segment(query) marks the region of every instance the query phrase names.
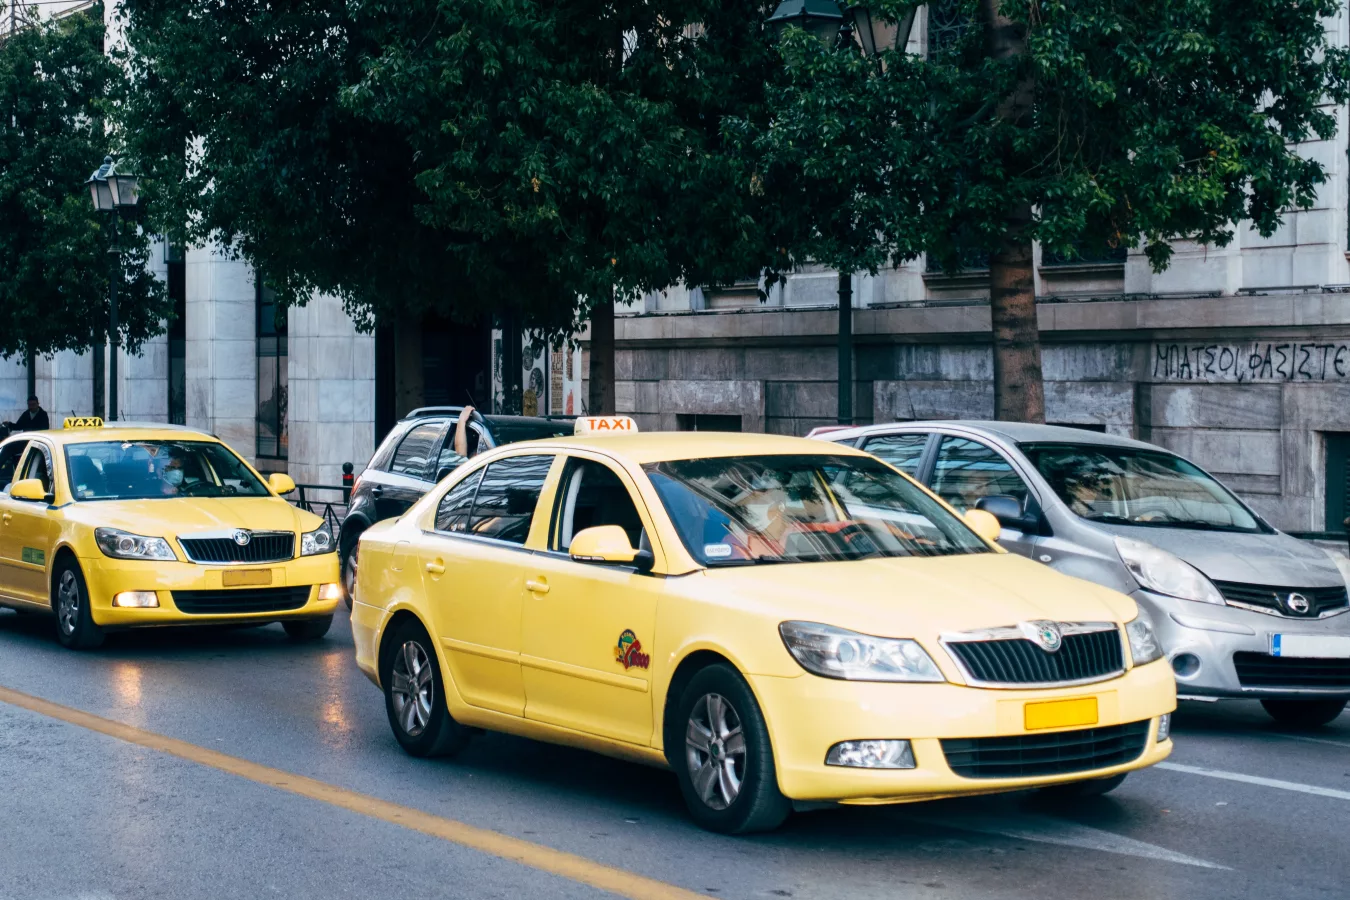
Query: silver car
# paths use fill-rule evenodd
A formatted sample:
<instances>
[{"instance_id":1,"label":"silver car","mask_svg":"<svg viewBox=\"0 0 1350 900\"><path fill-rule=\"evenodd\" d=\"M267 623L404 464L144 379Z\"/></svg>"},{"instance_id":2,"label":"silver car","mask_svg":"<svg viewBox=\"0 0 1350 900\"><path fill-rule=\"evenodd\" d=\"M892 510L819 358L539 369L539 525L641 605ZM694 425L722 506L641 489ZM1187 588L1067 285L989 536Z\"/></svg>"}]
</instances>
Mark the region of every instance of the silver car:
<instances>
[{"instance_id":1,"label":"silver car","mask_svg":"<svg viewBox=\"0 0 1350 900\"><path fill-rule=\"evenodd\" d=\"M1180 696L1196 698L1256 698L1280 722L1300 726L1324 725L1340 715L1350 697L1350 614L1347 580L1350 562L1276 530L1204 470L1177 455L1147 443L1072 428L1000 422L916 422L814 431L813 436L866 450L913 476L961 511L976 507L994 514L1003 527L1000 544L1058 570L1127 592L1149 613L1176 675Z\"/></svg>"}]
</instances>

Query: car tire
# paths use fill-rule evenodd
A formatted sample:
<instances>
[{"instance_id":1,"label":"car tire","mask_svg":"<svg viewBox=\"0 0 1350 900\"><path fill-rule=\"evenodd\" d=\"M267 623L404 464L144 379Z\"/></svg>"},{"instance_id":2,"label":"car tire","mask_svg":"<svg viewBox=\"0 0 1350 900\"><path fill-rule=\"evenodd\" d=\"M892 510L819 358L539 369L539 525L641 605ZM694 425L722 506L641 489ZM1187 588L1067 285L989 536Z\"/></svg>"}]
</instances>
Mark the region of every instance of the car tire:
<instances>
[{"instance_id":1,"label":"car tire","mask_svg":"<svg viewBox=\"0 0 1350 900\"><path fill-rule=\"evenodd\" d=\"M355 582L359 560L359 538L364 529L355 530L349 537L344 527L342 535L340 553L340 575L348 610L352 610Z\"/></svg>"},{"instance_id":2,"label":"car tire","mask_svg":"<svg viewBox=\"0 0 1350 900\"><path fill-rule=\"evenodd\" d=\"M676 773L688 810L697 824L709 830L730 835L772 830L781 825L791 811L791 802L779 791L771 742L764 719L757 702L745 679L730 664L716 663L697 672L686 687L677 705L667 754Z\"/></svg>"},{"instance_id":3,"label":"car tire","mask_svg":"<svg viewBox=\"0 0 1350 900\"><path fill-rule=\"evenodd\" d=\"M1128 773L1121 773L1111 776L1053 785L1039 789L1040 796L1052 802L1088 799L1103 796L1119 787L1127 777Z\"/></svg>"},{"instance_id":4,"label":"car tire","mask_svg":"<svg viewBox=\"0 0 1350 900\"><path fill-rule=\"evenodd\" d=\"M106 634L92 620L89 595L86 582L77 563L70 558L58 562L54 572L52 591L52 608L56 615L56 628L58 640L65 647L78 650L94 649L102 645Z\"/></svg>"},{"instance_id":5,"label":"car tire","mask_svg":"<svg viewBox=\"0 0 1350 900\"><path fill-rule=\"evenodd\" d=\"M1261 703L1266 712L1278 722L1284 725L1299 728L1315 728L1329 724L1341 715L1347 704L1347 698L1336 698L1294 699L1262 699Z\"/></svg>"},{"instance_id":6,"label":"car tire","mask_svg":"<svg viewBox=\"0 0 1350 900\"><path fill-rule=\"evenodd\" d=\"M315 641L323 638L331 628L333 617L331 614L326 616L314 618L282 621L282 625L288 637L297 642Z\"/></svg>"},{"instance_id":7,"label":"car tire","mask_svg":"<svg viewBox=\"0 0 1350 900\"><path fill-rule=\"evenodd\" d=\"M454 756L465 748L471 736L471 730L453 719L447 708L439 663L432 641L421 623L414 619L407 619L395 626L384 642L379 671L385 697L388 720L395 737L406 753L415 757Z\"/></svg>"}]
</instances>

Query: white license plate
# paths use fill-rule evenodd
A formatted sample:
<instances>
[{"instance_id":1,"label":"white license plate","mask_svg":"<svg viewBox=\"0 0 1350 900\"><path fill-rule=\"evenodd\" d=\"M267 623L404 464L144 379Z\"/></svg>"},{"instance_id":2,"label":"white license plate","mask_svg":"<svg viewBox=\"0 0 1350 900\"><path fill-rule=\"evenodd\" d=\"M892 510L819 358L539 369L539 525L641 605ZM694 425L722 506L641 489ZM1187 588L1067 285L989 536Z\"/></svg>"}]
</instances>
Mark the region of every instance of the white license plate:
<instances>
[{"instance_id":1,"label":"white license plate","mask_svg":"<svg viewBox=\"0 0 1350 900\"><path fill-rule=\"evenodd\" d=\"M1271 655L1281 657L1318 658L1350 658L1350 636L1294 634L1271 634Z\"/></svg>"}]
</instances>

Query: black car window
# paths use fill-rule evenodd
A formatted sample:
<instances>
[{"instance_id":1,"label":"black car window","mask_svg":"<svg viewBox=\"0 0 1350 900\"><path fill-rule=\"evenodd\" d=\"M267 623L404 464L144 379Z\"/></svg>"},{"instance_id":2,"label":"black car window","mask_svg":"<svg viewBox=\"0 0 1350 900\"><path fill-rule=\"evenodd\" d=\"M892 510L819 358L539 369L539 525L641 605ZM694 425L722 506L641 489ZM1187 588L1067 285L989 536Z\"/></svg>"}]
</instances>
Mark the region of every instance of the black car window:
<instances>
[{"instance_id":1,"label":"black car window","mask_svg":"<svg viewBox=\"0 0 1350 900\"><path fill-rule=\"evenodd\" d=\"M427 476L428 463L445 422L438 421L419 424L409 431L399 445L392 462L390 471L397 474L425 480Z\"/></svg>"},{"instance_id":2,"label":"black car window","mask_svg":"<svg viewBox=\"0 0 1350 900\"><path fill-rule=\"evenodd\" d=\"M519 544L525 543L540 493L553 459L551 455L513 457L490 464L481 479L468 529L473 534Z\"/></svg>"},{"instance_id":3,"label":"black car window","mask_svg":"<svg viewBox=\"0 0 1350 900\"><path fill-rule=\"evenodd\" d=\"M435 522L435 529L440 532L459 533L466 530L474 500L482 475L482 469L470 475L447 492L438 505Z\"/></svg>"},{"instance_id":4,"label":"black car window","mask_svg":"<svg viewBox=\"0 0 1350 900\"><path fill-rule=\"evenodd\" d=\"M970 439L948 436L943 439L937 456L931 489L960 512L974 508L980 498L998 495L1012 497L1024 508L1029 489L1007 460L988 446Z\"/></svg>"},{"instance_id":5,"label":"black car window","mask_svg":"<svg viewBox=\"0 0 1350 900\"><path fill-rule=\"evenodd\" d=\"M628 489L615 472L607 466L590 460L571 459L560 483L558 510L551 547L555 550L567 551L575 535L588 528L603 525L619 525L628 536L631 546L637 547L641 544L643 526L635 504Z\"/></svg>"},{"instance_id":6,"label":"black car window","mask_svg":"<svg viewBox=\"0 0 1350 900\"><path fill-rule=\"evenodd\" d=\"M0 486L8 485L12 482L15 470L29 441L23 440L10 443L0 450Z\"/></svg>"},{"instance_id":7,"label":"black car window","mask_svg":"<svg viewBox=\"0 0 1350 900\"><path fill-rule=\"evenodd\" d=\"M862 448L867 452L878 457L909 475L916 476L922 459L929 435L925 433L905 433L901 434L882 435L870 438Z\"/></svg>"},{"instance_id":8,"label":"black car window","mask_svg":"<svg viewBox=\"0 0 1350 900\"><path fill-rule=\"evenodd\" d=\"M468 457L460 456L455 450L454 441L458 427L458 423L451 423L446 431L437 456L435 471L437 475L447 469L452 471L487 448L485 442L481 440L479 430L472 426L468 427L467 432L466 448L468 452Z\"/></svg>"}]
</instances>

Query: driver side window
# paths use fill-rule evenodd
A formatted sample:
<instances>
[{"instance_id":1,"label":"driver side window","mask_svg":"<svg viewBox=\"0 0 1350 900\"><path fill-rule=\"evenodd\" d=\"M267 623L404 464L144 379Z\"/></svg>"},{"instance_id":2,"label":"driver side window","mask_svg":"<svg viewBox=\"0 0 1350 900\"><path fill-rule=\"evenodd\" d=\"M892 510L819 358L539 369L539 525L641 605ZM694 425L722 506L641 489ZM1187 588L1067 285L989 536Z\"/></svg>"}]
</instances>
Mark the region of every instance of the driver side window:
<instances>
[{"instance_id":1,"label":"driver side window","mask_svg":"<svg viewBox=\"0 0 1350 900\"><path fill-rule=\"evenodd\" d=\"M970 439L949 436L943 438L937 457L932 483L932 490L960 512L973 509L980 498L1000 495L1014 498L1022 510L1026 509L1028 488L1009 462L990 447Z\"/></svg>"},{"instance_id":2,"label":"driver side window","mask_svg":"<svg viewBox=\"0 0 1350 900\"><path fill-rule=\"evenodd\" d=\"M0 449L0 487L8 487L14 479L15 470L25 450L29 445L29 441L16 441Z\"/></svg>"},{"instance_id":3,"label":"driver side window","mask_svg":"<svg viewBox=\"0 0 1350 900\"><path fill-rule=\"evenodd\" d=\"M566 553L576 535L587 528L603 525L617 525L625 530L632 548L651 549L635 504L627 487L615 472L606 465L586 459L573 458L568 461L558 492L558 503L550 549Z\"/></svg>"},{"instance_id":4,"label":"driver side window","mask_svg":"<svg viewBox=\"0 0 1350 900\"><path fill-rule=\"evenodd\" d=\"M51 493L52 489L51 468L45 448L34 444L24 461L22 472L17 480L36 479L41 482L44 492Z\"/></svg>"}]
</instances>

